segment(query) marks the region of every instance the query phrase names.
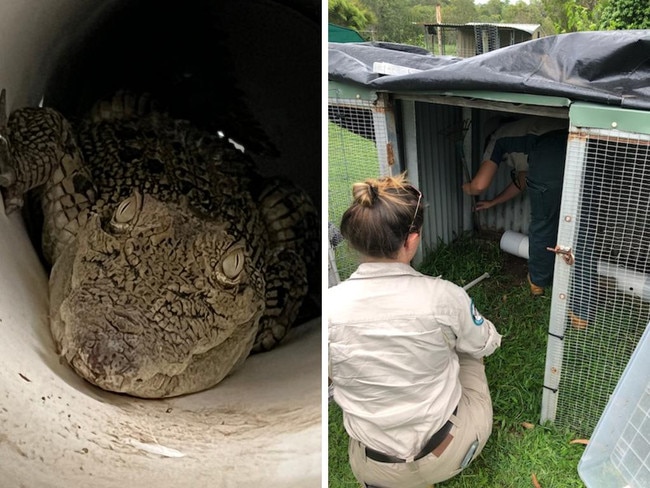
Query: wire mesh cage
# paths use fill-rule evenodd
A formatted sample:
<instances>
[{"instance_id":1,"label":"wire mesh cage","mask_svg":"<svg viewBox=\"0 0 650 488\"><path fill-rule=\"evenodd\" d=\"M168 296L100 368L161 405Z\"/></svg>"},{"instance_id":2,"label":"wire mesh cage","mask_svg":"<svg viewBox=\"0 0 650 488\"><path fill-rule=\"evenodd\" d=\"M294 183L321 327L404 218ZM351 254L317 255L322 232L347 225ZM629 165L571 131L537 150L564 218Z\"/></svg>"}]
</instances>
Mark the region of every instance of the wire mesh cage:
<instances>
[{"instance_id":1,"label":"wire mesh cage","mask_svg":"<svg viewBox=\"0 0 650 488\"><path fill-rule=\"evenodd\" d=\"M554 420L556 424L587 435L592 433L650 318L650 136L596 129L573 129L569 139L558 244L563 259L557 259L547 358L542 420Z\"/></svg>"},{"instance_id":2,"label":"wire mesh cage","mask_svg":"<svg viewBox=\"0 0 650 488\"><path fill-rule=\"evenodd\" d=\"M375 106L372 102L356 99L342 99L335 96L329 98L328 105L328 230L329 244L334 253L330 252L329 275L330 287L339 280L345 280L357 267L358 261L352 250L348 247L340 233L339 226L342 215L352 202L352 185L367 178L387 175L388 171L382 163L379 148L382 141L386 141L386 132L385 125L375 111Z\"/></svg>"},{"instance_id":3,"label":"wire mesh cage","mask_svg":"<svg viewBox=\"0 0 650 488\"><path fill-rule=\"evenodd\" d=\"M529 30L523 30L513 25L482 23L454 24L449 23L438 23L434 24L424 24L425 40L426 47L435 54L462 57L469 57L495 50L501 47L511 45L531 39L537 34L537 30L530 31L531 26L523 26Z\"/></svg>"}]
</instances>

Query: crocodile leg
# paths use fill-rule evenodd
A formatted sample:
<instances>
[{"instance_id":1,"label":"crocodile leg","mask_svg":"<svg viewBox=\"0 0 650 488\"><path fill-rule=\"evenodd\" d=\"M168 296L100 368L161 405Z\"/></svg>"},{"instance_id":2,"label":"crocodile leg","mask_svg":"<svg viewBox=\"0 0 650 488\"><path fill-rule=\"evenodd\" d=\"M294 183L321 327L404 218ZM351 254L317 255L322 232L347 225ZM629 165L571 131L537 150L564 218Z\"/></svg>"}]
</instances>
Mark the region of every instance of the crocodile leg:
<instances>
[{"instance_id":1,"label":"crocodile leg","mask_svg":"<svg viewBox=\"0 0 650 488\"><path fill-rule=\"evenodd\" d=\"M95 202L96 194L84 164L82 154L76 143L71 126L60 113L48 108L21 108L10 115L0 142L0 186L2 186L6 212L9 213L23 207L24 193L36 188L41 192L44 219L43 238L43 252L52 264L62 248L67 245L87 218L90 207Z\"/></svg>"},{"instance_id":2,"label":"crocodile leg","mask_svg":"<svg viewBox=\"0 0 650 488\"><path fill-rule=\"evenodd\" d=\"M265 187L260 196L260 210L269 230L269 237L273 246L280 248L291 249L298 253L307 265L314 264L318 257L320 245L319 219L318 211L308 196L303 190L286 180L278 178L267 179Z\"/></svg>"},{"instance_id":3,"label":"crocodile leg","mask_svg":"<svg viewBox=\"0 0 650 488\"><path fill-rule=\"evenodd\" d=\"M266 306L264 315L260 319L258 331L252 351L253 353L265 351L272 349L284 338L296 319L303 300L308 291L306 267L301 257L292 250L283 250L273 256L266 269Z\"/></svg>"},{"instance_id":4,"label":"crocodile leg","mask_svg":"<svg viewBox=\"0 0 650 488\"><path fill-rule=\"evenodd\" d=\"M269 179L259 198L260 202L260 210L268 231L269 245L273 250L266 269L267 287L267 301L265 314L260 321L260 325L253 352L268 350L276 346L287 333L296 320L303 302L308 295L310 284L309 270L314 267L319 245L318 217L316 209L303 191L287 181L279 179Z\"/></svg>"}]
</instances>

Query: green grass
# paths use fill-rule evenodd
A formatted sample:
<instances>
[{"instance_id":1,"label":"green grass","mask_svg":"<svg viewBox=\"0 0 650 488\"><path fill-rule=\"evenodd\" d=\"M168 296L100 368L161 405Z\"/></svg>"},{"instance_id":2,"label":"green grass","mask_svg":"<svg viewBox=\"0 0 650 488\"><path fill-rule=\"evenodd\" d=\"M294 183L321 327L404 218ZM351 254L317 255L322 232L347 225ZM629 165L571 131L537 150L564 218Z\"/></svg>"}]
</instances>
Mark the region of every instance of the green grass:
<instances>
[{"instance_id":1,"label":"green grass","mask_svg":"<svg viewBox=\"0 0 650 488\"><path fill-rule=\"evenodd\" d=\"M492 435L480 457L458 476L435 486L447 488L516 488L533 486L531 477L534 473L543 488L584 487L577 473L577 465L585 446L569 442L579 437L577 433L547 425L539 425L546 350L546 342L551 300L549 295L532 299L526 281L526 261L501 253L497 241L493 239L463 237L451 245L441 245L434 253L429 253L419 268L424 273L442 277L462 286L485 272L490 273L490 277L469 290L481 313L492 321L503 336L502 345L495 353L486 359L486 372L491 390L494 412L494 426ZM340 408L332 401L329 406L329 484L330 488L359 487L349 468L347 457L347 437L342 424ZM535 424L532 429L523 427L523 423Z\"/></svg>"}]
</instances>

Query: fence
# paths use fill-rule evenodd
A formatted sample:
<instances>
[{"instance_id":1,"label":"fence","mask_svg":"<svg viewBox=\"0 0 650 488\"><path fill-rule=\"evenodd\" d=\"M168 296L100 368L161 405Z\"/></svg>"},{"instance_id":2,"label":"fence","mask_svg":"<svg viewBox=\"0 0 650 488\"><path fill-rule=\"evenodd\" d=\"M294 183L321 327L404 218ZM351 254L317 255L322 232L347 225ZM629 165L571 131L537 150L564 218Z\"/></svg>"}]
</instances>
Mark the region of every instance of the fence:
<instances>
[{"instance_id":1,"label":"fence","mask_svg":"<svg viewBox=\"0 0 650 488\"><path fill-rule=\"evenodd\" d=\"M330 287L338 280L344 280L355 270L358 264L357 258L343 239L338 228L342 214L351 204L353 183L372 177L382 176L388 174L388 169L378 149L387 140L385 124L374 103L366 100L339 98L334 90L328 104L328 223L330 250Z\"/></svg>"}]
</instances>

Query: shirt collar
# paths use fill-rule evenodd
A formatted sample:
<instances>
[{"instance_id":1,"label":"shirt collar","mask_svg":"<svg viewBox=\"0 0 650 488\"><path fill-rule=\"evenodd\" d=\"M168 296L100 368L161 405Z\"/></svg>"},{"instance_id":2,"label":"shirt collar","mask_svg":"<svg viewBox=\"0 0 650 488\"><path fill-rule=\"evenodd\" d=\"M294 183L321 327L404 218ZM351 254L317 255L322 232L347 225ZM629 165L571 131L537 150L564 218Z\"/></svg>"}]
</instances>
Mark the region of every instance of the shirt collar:
<instances>
[{"instance_id":1,"label":"shirt collar","mask_svg":"<svg viewBox=\"0 0 650 488\"><path fill-rule=\"evenodd\" d=\"M422 274L407 264L396 262L370 262L360 264L356 271L348 279L365 279L381 277L410 275L411 276L422 276Z\"/></svg>"}]
</instances>

